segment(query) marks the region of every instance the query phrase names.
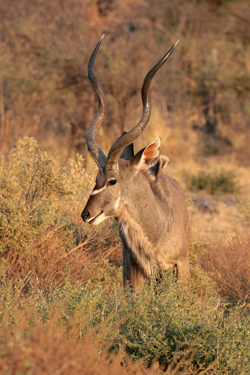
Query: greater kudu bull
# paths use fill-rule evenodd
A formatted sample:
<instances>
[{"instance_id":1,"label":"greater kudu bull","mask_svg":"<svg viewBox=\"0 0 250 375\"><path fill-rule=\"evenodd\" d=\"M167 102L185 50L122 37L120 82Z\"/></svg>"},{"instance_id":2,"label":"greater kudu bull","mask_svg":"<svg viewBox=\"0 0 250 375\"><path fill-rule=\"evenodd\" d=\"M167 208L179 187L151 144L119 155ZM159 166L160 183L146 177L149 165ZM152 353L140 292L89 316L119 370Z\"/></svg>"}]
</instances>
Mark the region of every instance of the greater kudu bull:
<instances>
[{"instance_id":1,"label":"greater kudu bull","mask_svg":"<svg viewBox=\"0 0 250 375\"><path fill-rule=\"evenodd\" d=\"M89 152L99 168L99 172L96 178L96 184L81 215L84 222L95 225L99 224L108 217L114 217L119 223L119 230L123 248L123 277L124 285L128 281L133 288L140 284L142 280L147 279L152 275L155 263L161 269L177 266L178 279L189 274L189 255L190 233L188 214L182 189L177 181L161 172L168 162L168 157L160 155L160 138L158 137L147 146L134 155L132 142L140 135L145 128L150 118L151 108L149 96L149 86L155 74L166 61L174 49L177 43L167 53L148 73L145 77L141 92L143 105L143 113L140 121L134 128L117 139L111 147L107 157L98 146L95 141L95 136L99 129L104 115L104 92L94 72L94 65L96 56L103 36L92 53L88 65L88 76L91 84L97 95L99 104L96 115L86 133L86 140Z\"/></svg>"}]
</instances>

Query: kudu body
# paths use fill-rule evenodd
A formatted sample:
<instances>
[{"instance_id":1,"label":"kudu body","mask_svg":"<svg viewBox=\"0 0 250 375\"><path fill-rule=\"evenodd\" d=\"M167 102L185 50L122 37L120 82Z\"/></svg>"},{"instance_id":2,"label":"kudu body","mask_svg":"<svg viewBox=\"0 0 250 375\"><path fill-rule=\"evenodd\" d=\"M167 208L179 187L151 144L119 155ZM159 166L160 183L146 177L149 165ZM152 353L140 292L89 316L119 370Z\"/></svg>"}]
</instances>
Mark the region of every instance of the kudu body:
<instances>
[{"instance_id":1,"label":"kudu body","mask_svg":"<svg viewBox=\"0 0 250 375\"><path fill-rule=\"evenodd\" d=\"M133 288L152 275L155 265L161 269L177 266L178 279L189 274L189 255L190 233L188 214L183 193L177 181L161 172L168 162L168 157L160 155L160 138L158 137L147 146L134 155L132 142L140 135L149 121L151 108L148 92L152 78L169 57L177 43L169 51L146 75L142 88L143 114L141 120L132 130L118 138L112 146L107 157L96 144L95 135L101 124L104 112L104 92L94 73L94 61L103 37L97 45L90 59L88 66L88 73L90 81L97 95L99 104L98 111L87 132L86 137L89 152L99 167L99 172L96 179L96 184L82 213L83 220L90 224L96 225L102 222L106 217L114 217L119 223L119 230L123 248L123 277L124 285L128 281Z\"/></svg>"}]
</instances>

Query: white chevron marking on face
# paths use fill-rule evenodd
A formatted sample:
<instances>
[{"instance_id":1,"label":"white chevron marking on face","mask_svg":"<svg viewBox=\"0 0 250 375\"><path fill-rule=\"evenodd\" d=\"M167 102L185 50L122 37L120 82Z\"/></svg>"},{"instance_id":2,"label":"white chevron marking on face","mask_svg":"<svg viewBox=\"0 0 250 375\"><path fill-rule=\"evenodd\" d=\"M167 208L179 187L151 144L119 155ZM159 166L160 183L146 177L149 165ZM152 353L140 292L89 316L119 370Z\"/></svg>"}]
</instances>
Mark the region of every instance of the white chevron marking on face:
<instances>
[{"instance_id":1,"label":"white chevron marking on face","mask_svg":"<svg viewBox=\"0 0 250 375\"><path fill-rule=\"evenodd\" d=\"M97 225L99 224L107 218L107 216L103 213L100 214L96 216L98 217L94 218L92 217L86 221L89 223L93 225ZM91 223L90 222L93 220L93 222Z\"/></svg>"},{"instance_id":2,"label":"white chevron marking on face","mask_svg":"<svg viewBox=\"0 0 250 375\"><path fill-rule=\"evenodd\" d=\"M102 188L97 190L93 190L91 194L92 195L90 196L95 195L99 193L107 187L105 186Z\"/></svg>"},{"instance_id":3,"label":"white chevron marking on face","mask_svg":"<svg viewBox=\"0 0 250 375\"><path fill-rule=\"evenodd\" d=\"M116 201L115 204L114 208L116 211L119 207L120 201L120 196L119 196Z\"/></svg>"}]
</instances>

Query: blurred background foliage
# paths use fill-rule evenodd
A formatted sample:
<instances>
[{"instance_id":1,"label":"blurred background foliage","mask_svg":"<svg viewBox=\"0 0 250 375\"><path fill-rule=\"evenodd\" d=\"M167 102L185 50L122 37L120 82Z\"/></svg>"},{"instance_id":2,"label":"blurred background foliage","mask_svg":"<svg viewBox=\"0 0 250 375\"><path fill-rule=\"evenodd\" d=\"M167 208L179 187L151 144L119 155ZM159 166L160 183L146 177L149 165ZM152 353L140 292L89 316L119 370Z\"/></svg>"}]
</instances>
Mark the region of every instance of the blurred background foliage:
<instances>
[{"instance_id":1,"label":"blurred background foliage","mask_svg":"<svg viewBox=\"0 0 250 375\"><path fill-rule=\"evenodd\" d=\"M1 159L5 161L14 144L21 136L31 136L38 140L40 147L46 151L59 150L65 163L68 157L74 158L78 152L87 158L85 133L97 109L97 101L87 78L87 63L94 47L102 34L106 34L96 61L96 73L103 86L107 97L106 116L97 140L106 153L112 143L124 130L128 131L139 121L142 109L140 91L145 74L166 52L176 40L180 38L180 43L168 62L155 78L151 90L153 109L151 124L137 143L141 147L151 136L160 135L170 157L191 158L207 155L235 155L236 162L249 165L250 62L250 6L248 1L218 0L196 0L191 2L184 0L140 0L136 2L129 0L60 0L52 2L48 0L12 0L11 5L7 2L0 2L0 71Z\"/></svg>"}]
</instances>

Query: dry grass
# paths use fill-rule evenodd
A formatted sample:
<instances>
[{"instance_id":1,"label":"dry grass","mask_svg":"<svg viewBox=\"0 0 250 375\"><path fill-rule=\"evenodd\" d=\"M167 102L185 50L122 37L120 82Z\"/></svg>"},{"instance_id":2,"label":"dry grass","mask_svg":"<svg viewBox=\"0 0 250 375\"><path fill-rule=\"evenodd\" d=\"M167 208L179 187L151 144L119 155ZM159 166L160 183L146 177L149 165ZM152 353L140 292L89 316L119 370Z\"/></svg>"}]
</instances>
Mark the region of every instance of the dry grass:
<instances>
[{"instance_id":1,"label":"dry grass","mask_svg":"<svg viewBox=\"0 0 250 375\"><path fill-rule=\"evenodd\" d=\"M250 297L250 239L249 234L242 235L238 234L231 238L230 237L221 239L216 241L214 240L211 241L211 247L207 253L202 258L201 264L204 270L209 273L218 286L221 295L231 301L236 301L243 300L247 297L248 302Z\"/></svg>"},{"instance_id":2,"label":"dry grass","mask_svg":"<svg viewBox=\"0 0 250 375\"><path fill-rule=\"evenodd\" d=\"M15 279L17 276L23 280L23 288L35 287L46 291L53 281L54 286L63 285L65 281L65 274L69 273L73 282L85 283L89 279L101 274L105 274L105 270L109 263L121 265L121 244L116 235L113 239L113 230L107 227L106 230L96 233L93 229L85 233L85 239L78 245L71 249L67 249L65 242L65 235L61 235L56 231L52 230L40 241L31 245L29 250L20 254L10 253L3 263L5 274L8 279ZM113 242L111 245L110 238L112 238Z\"/></svg>"}]
</instances>

